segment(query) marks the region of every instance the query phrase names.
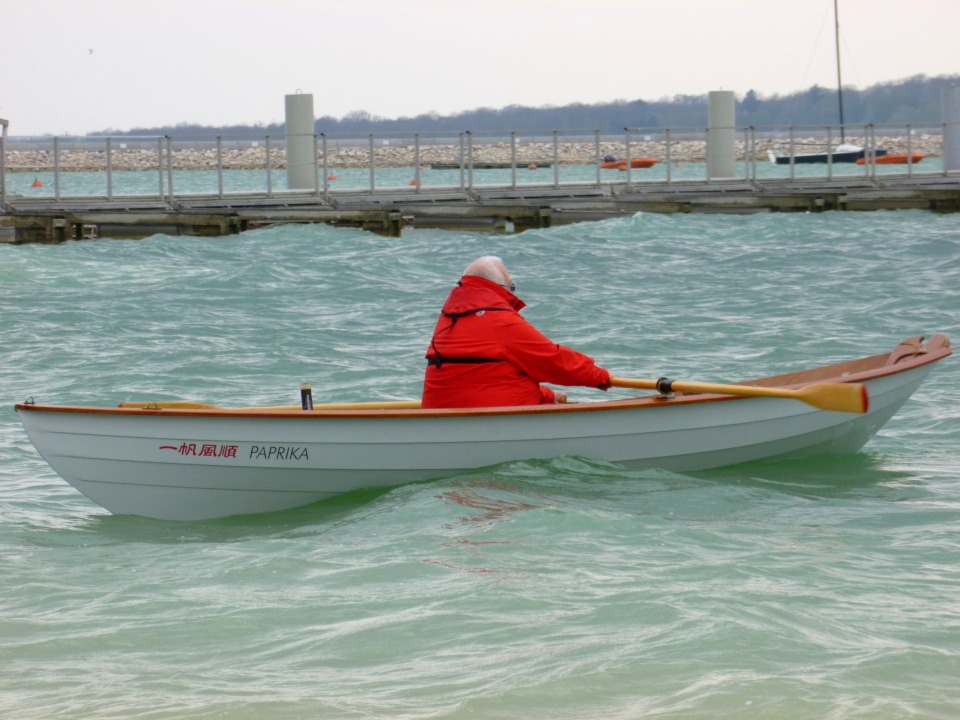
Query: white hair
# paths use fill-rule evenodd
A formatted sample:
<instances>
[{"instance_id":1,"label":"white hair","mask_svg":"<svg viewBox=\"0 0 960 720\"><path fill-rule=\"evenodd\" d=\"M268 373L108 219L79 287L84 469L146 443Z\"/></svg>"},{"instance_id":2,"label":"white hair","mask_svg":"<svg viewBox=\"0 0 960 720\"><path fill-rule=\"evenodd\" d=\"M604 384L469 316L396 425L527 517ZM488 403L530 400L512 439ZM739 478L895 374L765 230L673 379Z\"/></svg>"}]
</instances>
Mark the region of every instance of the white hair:
<instances>
[{"instance_id":1,"label":"white hair","mask_svg":"<svg viewBox=\"0 0 960 720\"><path fill-rule=\"evenodd\" d=\"M469 276L475 276L483 278L500 285L506 285L508 278L508 272L501 258L491 255L481 257L469 264L463 274Z\"/></svg>"}]
</instances>

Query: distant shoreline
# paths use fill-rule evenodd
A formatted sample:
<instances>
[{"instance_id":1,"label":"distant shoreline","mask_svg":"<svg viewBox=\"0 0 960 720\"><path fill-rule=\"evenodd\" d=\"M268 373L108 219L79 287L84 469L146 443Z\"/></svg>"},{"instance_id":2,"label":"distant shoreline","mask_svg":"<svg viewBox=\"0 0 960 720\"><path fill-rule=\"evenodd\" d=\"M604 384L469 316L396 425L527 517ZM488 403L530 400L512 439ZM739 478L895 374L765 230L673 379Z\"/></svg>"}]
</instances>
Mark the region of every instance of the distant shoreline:
<instances>
[{"instance_id":1,"label":"distant shoreline","mask_svg":"<svg viewBox=\"0 0 960 720\"><path fill-rule=\"evenodd\" d=\"M216 149L173 149L173 170L216 170L221 164L224 170L262 170L266 168L266 148L260 147L222 149L219 163ZM563 142L557 144L555 157L553 143L518 143L516 147L516 165L523 168L540 163L546 164L591 165L598 161L597 146L591 142ZM940 135L924 134L909 138L903 136L877 137L876 145L894 153L919 152L933 157L941 155L942 139ZM10 150L6 154L6 171L29 173L54 172L54 157L49 150ZM63 172L103 172L107 170L106 150L64 150L59 151L59 170ZM112 149L110 161L113 171L158 171L158 151L154 149ZM365 145L330 148L327 160L327 169L370 167L369 149ZM374 167L410 167L416 165L416 149L411 144L376 147L374 151ZM426 168L432 164L460 165L461 149L456 145L424 145L419 148L419 163ZM706 162L706 142L701 140L676 140L669 144L669 162ZM510 142L473 145L473 164L490 163L508 164L513 162ZM631 141L629 154L633 157L653 157L663 163L668 159L668 145L662 141ZM769 150L779 155L790 154L790 142L784 139L764 140L755 142L755 158L766 162ZM601 142L599 149L599 159L609 156L623 159L627 155L625 142ZM822 137L794 138L795 152L826 149ZM286 169L286 150L275 147L270 154L271 169ZM744 141L736 139L737 159L744 157ZM864 138L847 138L850 143L864 145ZM318 162L322 168L323 158L319 153Z\"/></svg>"}]
</instances>

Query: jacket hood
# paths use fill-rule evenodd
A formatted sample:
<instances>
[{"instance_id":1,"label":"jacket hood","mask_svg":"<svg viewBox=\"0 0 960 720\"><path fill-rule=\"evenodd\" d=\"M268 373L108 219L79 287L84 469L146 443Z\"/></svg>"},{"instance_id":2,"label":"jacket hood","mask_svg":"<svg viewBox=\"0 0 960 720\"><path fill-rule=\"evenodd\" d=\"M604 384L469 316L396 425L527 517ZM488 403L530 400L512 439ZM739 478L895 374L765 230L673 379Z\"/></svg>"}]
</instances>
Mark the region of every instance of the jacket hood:
<instances>
[{"instance_id":1,"label":"jacket hood","mask_svg":"<svg viewBox=\"0 0 960 720\"><path fill-rule=\"evenodd\" d=\"M449 315L458 315L482 309L497 308L519 312L526 304L508 290L493 282L486 279L474 276L463 276L456 287L452 290L442 309L443 313Z\"/></svg>"}]
</instances>

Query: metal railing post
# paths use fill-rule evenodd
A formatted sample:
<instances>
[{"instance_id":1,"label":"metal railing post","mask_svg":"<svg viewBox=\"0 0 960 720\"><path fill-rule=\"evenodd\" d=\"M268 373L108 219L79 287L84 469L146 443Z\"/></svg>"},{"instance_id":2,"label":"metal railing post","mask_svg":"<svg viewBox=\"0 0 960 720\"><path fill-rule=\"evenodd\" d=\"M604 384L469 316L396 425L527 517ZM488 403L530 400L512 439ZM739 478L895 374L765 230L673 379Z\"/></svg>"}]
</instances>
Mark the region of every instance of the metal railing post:
<instances>
[{"instance_id":1,"label":"metal railing post","mask_svg":"<svg viewBox=\"0 0 960 720\"><path fill-rule=\"evenodd\" d=\"M826 125L827 141L826 143L827 147L827 179L832 181L833 175L833 155L832 150L833 146L832 125Z\"/></svg>"},{"instance_id":2,"label":"metal railing post","mask_svg":"<svg viewBox=\"0 0 960 720\"><path fill-rule=\"evenodd\" d=\"M267 134L265 137L265 151L266 155L265 160L266 179L267 187L267 197L273 197L272 170L272 156L271 135Z\"/></svg>"},{"instance_id":3,"label":"metal railing post","mask_svg":"<svg viewBox=\"0 0 960 720\"><path fill-rule=\"evenodd\" d=\"M792 124L789 128L789 135L790 177L791 183L795 178L795 128Z\"/></svg>"},{"instance_id":4,"label":"metal railing post","mask_svg":"<svg viewBox=\"0 0 960 720\"><path fill-rule=\"evenodd\" d=\"M912 143L912 126L909 122L906 126L907 140L907 155L908 177L912 177L913 173Z\"/></svg>"},{"instance_id":5,"label":"metal railing post","mask_svg":"<svg viewBox=\"0 0 960 720\"><path fill-rule=\"evenodd\" d=\"M625 169L626 173L626 183L629 188L631 181L631 166L632 162L631 151L631 132L630 128L624 128L625 132L625 143L626 165Z\"/></svg>"},{"instance_id":6,"label":"metal railing post","mask_svg":"<svg viewBox=\"0 0 960 720\"><path fill-rule=\"evenodd\" d=\"M158 199L163 199L165 193L164 182L163 151L163 137L158 137L157 157L158 165L158 178L159 184L158 195Z\"/></svg>"},{"instance_id":7,"label":"metal railing post","mask_svg":"<svg viewBox=\"0 0 960 720\"><path fill-rule=\"evenodd\" d=\"M174 201L173 165L172 138L169 134L165 136L167 168L168 198L168 202L172 205Z\"/></svg>"},{"instance_id":8,"label":"metal railing post","mask_svg":"<svg viewBox=\"0 0 960 720\"><path fill-rule=\"evenodd\" d=\"M369 163L369 188L371 193L375 190L375 174L374 151L374 133L369 133L369 156L370 154Z\"/></svg>"},{"instance_id":9,"label":"metal railing post","mask_svg":"<svg viewBox=\"0 0 960 720\"><path fill-rule=\"evenodd\" d=\"M318 141L318 136L315 131L312 136L312 166L313 168L314 194L319 197L321 193L322 184L318 175L320 171L320 166L318 165L317 158L319 150Z\"/></svg>"},{"instance_id":10,"label":"metal railing post","mask_svg":"<svg viewBox=\"0 0 960 720\"><path fill-rule=\"evenodd\" d=\"M224 198L223 151L222 136L217 134L216 139L216 154L217 164L218 198Z\"/></svg>"},{"instance_id":11,"label":"metal railing post","mask_svg":"<svg viewBox=\"0 0 960 720\"><path fill-rule=\"evenodd\" d=\"M708 148L710 147L710 128L703 128L703 136L705 141ZM712 179L710 176L710 159L709 152L708 150L707 161L707 175L706 179L707 181L707 185L709 185Z\"/></svg>"},{"instance_id":12,"label":"metal railing post","mask_svg":"<svg viewBox=\"0 0 960 720\"><path fill-rule=\"evenodd\" d=\"M554 189L559 188L559 155L558 134L558 130L553 130L553 153L554 175Z\"/></svg>"},{"instance_id":13,"label":"metal railing post","mask_svg":"<svg viewBox=\"0 0 960 720\"><path fill-rule=\"evenodd\" d=\"M460 131L459 136L459 188L461 192L465 190L464 177L464 133Z\"/></svg>"},{"instance_id":14,"label":"metal railing post","mask_svg":"<svg viewBox=\"0 0 960 720\"><path fill-rule=\"evenodd\" d=\"M414 151L415 173L414 179L415 183L415 194L419 194L421 185L421 174L420 151L420 133L414 133Z\"/></svg>"},{"instance_id":15,"label":"metal railing post","mask_svg":"<svg viewBox=\"0 0 960 720\"><path fill-rule=\"evenodd\" d=\"M6 119L0 118L0 210L5 210L7 206L6 199L6 157L8 122Z\"/></svg>"},{"instance_id":16,"label":"metal railing post","mask_svg":"<svg viewBox=\"0 0 960 720\"><path fill-rule=\"evenodd\" d=\"M742 142L744 169L744 180L749 182L750 178L750 167L748 158L749 144L749 128L745 127L743 131L743 138ZM734 134L736 133L736 129L734 126Z\"/></svg>"},{"instance_id":17,"label":"metal railing post","mask_svg":"<svg viewBox=\"0 0 960 720\"><path fill-rule=\"evenodd\" d=\"M59 149L60 145L58 136L55 136L53 140L54 154L54 177L55 199L59 200L61 199L60 190L60 153Z\"/></svg>"},{"instance_id":18,"label":"metal railing post","mask_svg":"<svg viewBox=\"0 0 960 720\"><path fill-rule=\"evenodd\" d=\"M941 154L943 158L942 163L941 174L945 177L949 176L947 164L948 166L946 155L944 151L946 150L946 142L948 134L947 131L947 127L948 123L944 121L940 123L941 135Z\"/></svg>"},{"instance_id":19,"label":"metal railing post","mask_svg":"<svg viewBox=\"0 0 960 720\"><path fill-rule=\"evenodd\" d=\"M601 188L601 168L600 166L602 161L601 156L600 129L595 129L594 132L595 166L596 180L596 186Z\"/></svg>"},{"instance_id":20,"label":"metal railing post","mask_svg":"<svg viewBox=\"0 0 960 720\"><path fill-rule=\"evenodd\" d=\"M107 183L107 198L112 201L113 198L113 167L112 144L112 137L106 137L106 161Z\"/></svg>"},{"instance_id":21,"label":"metal railing post","mask_svg":"<svg viewBox=\"0 0 960 720\"><path fill-rule=\"evenodd\" d=\"M672 183L672 169L673 163L671 157L671 128L665 128L665 140L666 144L665 161L667 165L667 183L668 185Z\"/></svg>"},{"instance_id":22,"label":"metal railing post","mask_svg":"<svg viewBox=\"0 0 960 720\"><path fill-rule=\"evenodd\" d=\"M329 185L330 177L328 155L328 139L326 133L320 133L323 157L322 165L323 183L323 191L326 202L329 202Z\"/></svg>"},{"instance_id":23,"label":"metal railing post","mask_svg":"<svg viewBox=\"0 0 960 720\"><path fill-rule=\"evenodd\" d=\"M870 141L869 137L868 126L864 124L863 129L863 150L864 162L862 167L863 169L863 177L868 178L870 174L870 165L872 164L870 154Z\"/></svg>"},{"instance_id":24,"label":"metal railing post","mask_svg":"<svg viewBox=\"0 0 960 720\"><path fill-rule=\"evenodd\" d=\"M517 162L516 131L511 131L510 135L511 139L511 189L516 189L517 185Z\"/></svg>"},{"instance_id":25,"label":"metal railing post","mask_svg":"<svg viewBox=\"0 0 960 720\"><path fill-rule=\"evenodd\" d=\"M468 187L472 192L474 186L474 173L473 158L472 131L466 131L467 149L467 165Z\"/></svg>"},{"instance_id":26,"label":"metal railing post","mask_svg":"<svg viewBox=\"0 0 960 720\"><path fill-rule=\"evenodd\" d=\"M871 177L875 180L877 172L876 153L877 147L876 130L876 126L870 123L871 149L871 156L872 154L871 163L872 167L871 170Z\"/></svg>"}]
</instances>

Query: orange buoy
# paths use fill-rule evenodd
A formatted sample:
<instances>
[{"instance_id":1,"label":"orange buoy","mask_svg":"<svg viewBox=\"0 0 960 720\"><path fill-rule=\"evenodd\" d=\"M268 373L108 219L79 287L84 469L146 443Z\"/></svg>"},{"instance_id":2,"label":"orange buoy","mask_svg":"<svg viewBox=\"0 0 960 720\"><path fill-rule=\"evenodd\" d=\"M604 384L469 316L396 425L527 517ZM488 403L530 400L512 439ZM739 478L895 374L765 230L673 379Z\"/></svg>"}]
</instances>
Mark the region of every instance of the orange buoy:
<instances>
[{"instance_id":1,"label":"orange buoy","mask_svg":"<svg viewBox=\"0 0 960 720\"><path fill-rule=\"evenodd\" d=\"M35 178L36 179L32 182L31 187L37 188L43 186L43 183L39 181L39 180Z\"/></svg>"},{"instance_id":2,"label":"orange buoy","mask_svg":"<svg viewBox=\"0 0 960 720\"><path fill-rule=\"evenodd\" d=\"M336 180L337 178L338 177L334 174L330 174L327 176L327 180Z\"/></svg>"},{"instance_id":3,"label":"orange buoy","mask_svg":"<svg viewBox=\"0 0 960 720\"><path fill-rule=\"evenodd\" d=\"M538 165L530 163L532 164L529 164L527 169L530 170L536 170Z\"/></svg>"},{"instance_id":4,"label":"orange buoy","mask_svg":"<svg viewBox=\"0 0 960 720\"><path fill-rule=\"evenodd\" d=\"M415 178L411 179L409 185L414 186L419 186L420 182Z\"/></svg>"}]
</instances>

